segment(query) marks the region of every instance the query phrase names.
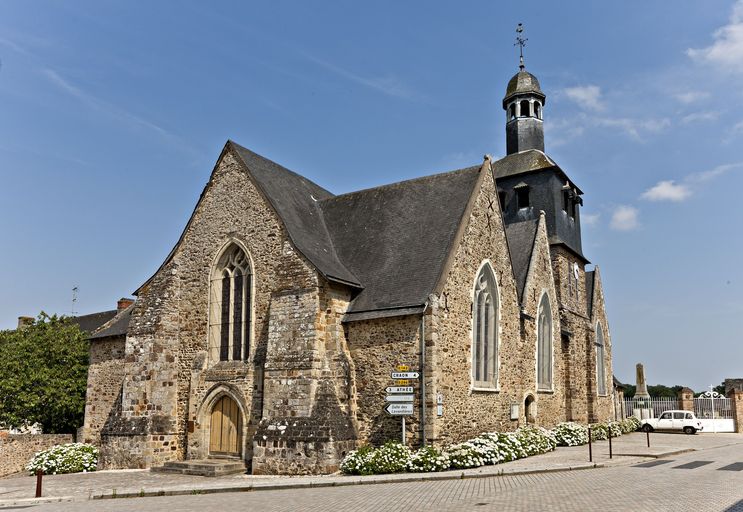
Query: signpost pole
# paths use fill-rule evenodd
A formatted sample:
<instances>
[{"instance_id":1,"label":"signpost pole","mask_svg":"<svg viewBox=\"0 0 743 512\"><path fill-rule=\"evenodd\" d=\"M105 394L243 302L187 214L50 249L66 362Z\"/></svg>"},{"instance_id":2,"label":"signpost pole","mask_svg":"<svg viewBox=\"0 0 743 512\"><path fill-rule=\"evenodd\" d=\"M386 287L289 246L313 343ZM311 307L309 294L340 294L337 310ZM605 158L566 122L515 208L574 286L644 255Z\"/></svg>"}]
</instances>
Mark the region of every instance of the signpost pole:
<instances>
[{"instance_id":1,"label":"signpost pole","mask_svg":"<svg viewBox=\"0 0 743 512\"><path fill-rule=\"evenodd\" d=\"M405 445L406 443L406 421L405 416L402 416L402 444Z\"/></svg>"}]
</instances>

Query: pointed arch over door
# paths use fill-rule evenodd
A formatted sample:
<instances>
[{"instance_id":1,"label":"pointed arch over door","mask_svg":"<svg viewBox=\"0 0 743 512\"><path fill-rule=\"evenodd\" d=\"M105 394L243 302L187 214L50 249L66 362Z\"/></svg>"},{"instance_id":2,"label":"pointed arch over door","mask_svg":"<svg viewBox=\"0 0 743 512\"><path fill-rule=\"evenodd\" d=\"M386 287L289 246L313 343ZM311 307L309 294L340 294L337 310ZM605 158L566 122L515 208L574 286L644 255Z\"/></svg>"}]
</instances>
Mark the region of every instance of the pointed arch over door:
<instances>
[{"instance_id":1,"label":"pointed arch over door","mask_svg":"<svg viewBox=\"0 0 743 512\"><path fill-rule=\"evenodd\" d=\"M209 453L213 455L222 455L239 457L241 454L242 438L241 440L242 422L240 409L237 403L231 398L226 395L217 400L211 412Z\"/></svg>"}]
</instances>

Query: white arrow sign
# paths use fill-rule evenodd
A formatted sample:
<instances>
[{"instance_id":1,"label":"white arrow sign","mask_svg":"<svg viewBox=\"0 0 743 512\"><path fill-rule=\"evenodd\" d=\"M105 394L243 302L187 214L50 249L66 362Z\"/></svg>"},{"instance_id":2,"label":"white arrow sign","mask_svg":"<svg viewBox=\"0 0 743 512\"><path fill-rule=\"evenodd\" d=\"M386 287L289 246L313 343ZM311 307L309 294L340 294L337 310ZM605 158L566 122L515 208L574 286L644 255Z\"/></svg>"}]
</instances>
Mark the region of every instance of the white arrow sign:
<instances>
[{"instance_id":1,"label":"white arrow sign","mask_svg":"<svg viewBox=\"0 0 743 512\"><path fill-rule=\"evenodd\" d=\"M392 372L390 376L394 379L418 379L419 377L419 373L417 372Z\"/></svg>"},{"instance_id":2,"label":"white arrow sign","mask_svg":"<svg viewBox=\"0 0 743 512\"><path fill-rule=\"evenodd\" d=\"M396 416L409 416L413 414L414 408L413 404L389 403L385 408L385 410L388 414Z\"/></svg>"},{"instance_id":3,"label":"white arrow sign","mask_svg":"<svg viewBox=\"0 0 743 512\"><path fill-rule=\"evenodd\" d=\"M385 397L385 401L388 402L413 402L414 400L414 395L410 394L405 394L407 395L388 395Z\"/></svg>"},{"instance_id":4,"label":"white arrow sign","mask_svg":"<svg viewBox=\"0 0 743 512\"><path fill-rule=\"evenodd\" d=\"M414 387L410 386L391 386L386 388L386 392L390 394L396 394L394 393L401 394L399 393L406 394L414 393Z\"/></svg>"}]
</instances>

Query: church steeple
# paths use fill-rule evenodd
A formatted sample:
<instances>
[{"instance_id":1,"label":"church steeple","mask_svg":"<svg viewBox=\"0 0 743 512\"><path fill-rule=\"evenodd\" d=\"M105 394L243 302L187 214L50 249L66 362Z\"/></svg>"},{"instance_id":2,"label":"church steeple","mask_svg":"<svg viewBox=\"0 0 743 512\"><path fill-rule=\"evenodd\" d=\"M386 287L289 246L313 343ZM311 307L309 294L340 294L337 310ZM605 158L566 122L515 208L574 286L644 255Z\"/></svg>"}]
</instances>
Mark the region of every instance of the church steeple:
<instances>
[{"instance_id":1,"label":"church steeple","mask_svg":"<svg viewBox=\"0 0 743 512\"><path fill-rule=\"evenodd\" d=\"M536 77L525 70L523 51L527 39L523 37L523 27L520 22L516 30L517 34L515 46L520 46L520 57L519 72L509 81L503 103L503 107L507 114L506 123L506 151L508 155L531 149L537 149L544 152L543 109L546 102L546 97L542 91Z\"/></svg>"}]
</instances>

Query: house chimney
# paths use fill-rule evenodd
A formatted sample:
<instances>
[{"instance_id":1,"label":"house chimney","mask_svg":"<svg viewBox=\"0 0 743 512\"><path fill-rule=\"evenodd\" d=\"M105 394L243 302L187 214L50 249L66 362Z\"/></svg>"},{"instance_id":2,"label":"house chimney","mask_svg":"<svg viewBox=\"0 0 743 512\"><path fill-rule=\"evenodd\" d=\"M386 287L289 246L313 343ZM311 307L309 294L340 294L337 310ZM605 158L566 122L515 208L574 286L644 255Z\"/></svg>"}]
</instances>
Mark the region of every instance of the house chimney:
<instances>
[{"instance_id":1,"label":"house chimney","mask_svg":"<svg viewBox=\"0 0 743 512\"><path fill-rule=\"evenodd\" d=\"M33 324L34 320L34 318L33 317L25 316L19 316L18 319L18 323L17 328L20 329Z\"/></svg>"},{"instance_id":2,"label":"house chimney","mask_svg":"<svg viewBox=\"0 0 743 512\"><path fill-rule=\"evenodd\" d=\"M118 300L117 305L117 311L120 312L124 310L130 306L134 303L133 299L126 298L122 298Z\"/></svg>"}]
</instances>

